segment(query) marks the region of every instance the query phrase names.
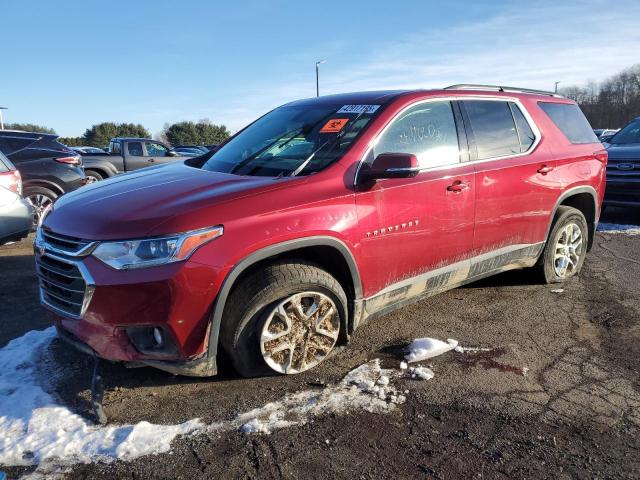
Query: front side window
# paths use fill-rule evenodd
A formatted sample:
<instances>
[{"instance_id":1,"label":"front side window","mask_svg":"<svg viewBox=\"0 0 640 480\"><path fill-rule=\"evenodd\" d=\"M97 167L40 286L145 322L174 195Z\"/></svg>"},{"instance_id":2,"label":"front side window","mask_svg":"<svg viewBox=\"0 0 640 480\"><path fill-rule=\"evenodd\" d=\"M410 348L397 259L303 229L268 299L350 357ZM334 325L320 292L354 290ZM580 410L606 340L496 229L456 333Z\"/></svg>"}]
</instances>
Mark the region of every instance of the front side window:
<instances>
[{"instance_id":1,"label":"front side window","mask_svg":"<svg viewBox=\"0 0 640 480\"><path fill-rule=\"evenodd\" d=\"M285 176L308 175L319 171L341 158L351 146L357 137L381 110L380 105L319 105L312 104L279 107L252 124L225 144L210 157L202 167L206 170L242 175L261 176Z\"/></svg>"},{"instance_id":2,"label":"front side window","mask_svg":"<svg viewBox=\"0 0 640 480\"><path fill-rule=\"evenodd\" d=\"M477 150L477 159L482 160L513 155L521 153L521 147L520 142L510 107L506 101L476 100L465 100L463 103L470 122Z\"/></svg>"},{"instance_id":3,"label":"front side window","mask_svg":"<svg viewBox=\"0 0 640 480\"><path fill-rule=\"evenodd\" d=\"M626 126L610 139L607 143L616 144L640 144L640 120L635 120Z\"/></svg>"},{"instance_id":4,"label":"front side window","mask_svg":"<svg viewBox=\"0 0 640 480\"><path fill-rule=\"evenodd\" d=\"M145 142L145 147L147 152L147 156L167 156L168 149L162 145L154 142Z\"/></svg>"},{"instance_id":5,"label":"front side window","mask_svg":"<svg viewBox=\"0 0 640 480\"><path fill-rule=\"evenodd\" d=\"M423 102L408 109L392 122L379 138L373 148L373 155L368 159L368 163L379 155L385 153L399 153L414 154L417 158L421 168L429 168L454 164L460 162L460 152L455 120L451 104L449 101Z\"/></svg>"},{"instance_id":6,"label":"front side window","mask_svg":"<svg viewBox=\"0 0 640 480\"><path fill-rule=\"evenodd\" d=\"M143 156L142 142L129 142L127 145L129 155L134 156Z\"/></svg>"},{"instance_id":7,"label":"front side window","mask_svg":"<svg viewBox=\"0 0 640 480\"><path fill-rule=\"evenodd\" d=\"M548 102L539 102L539 106L550 118L572 144L579 144L600 143L592 129L588 121L577 104L554 103Z\"/></svg>"}]
</instances>

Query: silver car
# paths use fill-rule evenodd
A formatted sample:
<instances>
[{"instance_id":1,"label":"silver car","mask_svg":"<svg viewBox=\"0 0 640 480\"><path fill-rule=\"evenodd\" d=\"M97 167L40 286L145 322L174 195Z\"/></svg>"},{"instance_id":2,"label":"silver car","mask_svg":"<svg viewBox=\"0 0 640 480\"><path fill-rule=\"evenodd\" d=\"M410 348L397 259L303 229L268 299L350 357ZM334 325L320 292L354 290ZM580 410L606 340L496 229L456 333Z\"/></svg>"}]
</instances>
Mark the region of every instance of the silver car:
<instances>
[{"instance_id":1,"label":"silver car","mask_svg":"<svg viewBox=\"0 0 640 480\"><path fill-rule=\"evenodd\" d=\"M12 163L0 151L0 245L4 244L11 241L17 241L27 236L31 229L33 220L33 210L29 203L22 198L22 183L20 174Z\"/></svg>"}]
</instances>

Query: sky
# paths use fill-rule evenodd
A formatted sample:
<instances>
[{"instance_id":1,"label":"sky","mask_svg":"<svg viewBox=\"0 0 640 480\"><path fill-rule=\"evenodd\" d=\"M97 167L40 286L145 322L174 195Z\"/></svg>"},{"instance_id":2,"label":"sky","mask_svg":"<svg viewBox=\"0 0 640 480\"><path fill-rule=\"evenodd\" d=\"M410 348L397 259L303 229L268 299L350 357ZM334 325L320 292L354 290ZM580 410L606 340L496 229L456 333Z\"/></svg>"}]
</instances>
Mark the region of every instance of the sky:
<instances>
[{"instance_id":1,"label":"sky","mask_svg":"<svg viewBox=\"0 0 640 480\"><path fill-rule=\"evenodd\" d=\"M53 128L62 136L80 136L89 126L104 121L141 123L153 134L158 134L166 123L207 118L236 131L266 111L289 101L315 95L315 61L326 60L320 67L320 94L403 88L438 88L457 83L488 83L553 90L555 80L561 86L600 81L640 61L640 0L519 1L509 0L444 1L408 0L378 1L337 1L237 0L229 2L198 0L166 1L122 0L0 0L3 69L0 78L0 105L10 109L4 112L5 122L29 122Z\"/></svg>"}]
</instances>

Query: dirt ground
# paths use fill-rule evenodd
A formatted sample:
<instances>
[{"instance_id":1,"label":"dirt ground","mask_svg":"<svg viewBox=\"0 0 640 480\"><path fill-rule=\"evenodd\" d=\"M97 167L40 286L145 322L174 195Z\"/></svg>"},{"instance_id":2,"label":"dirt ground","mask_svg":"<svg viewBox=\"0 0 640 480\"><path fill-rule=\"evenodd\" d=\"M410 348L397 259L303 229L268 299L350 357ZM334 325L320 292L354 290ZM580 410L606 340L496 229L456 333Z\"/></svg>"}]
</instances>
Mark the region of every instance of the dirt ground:
<instances>
[{"instance_id":1,"label":"dirt ground","mask_svg":"<svg viewBox=\"0 0 640 480\"><path fill-rule=\"evenodd\" d=\"M430 361L436 376L430 381L399 379L395 387L406 392L407 401L386 415L363 412L318 417L304 425L280 429L269 435L230 431L177 438L169 454L142 457L134 461L77 465L67 472L65 478L403 478L640 478L640 288L640 236L598 233L580 277L562 286L563 292L552 292L558 287L541 285L528 271L511 272L431 298L370 322L357 332L351 344L313 371L294 376L242 379L223 365L220 376L203 380L177 377L148 368L129 370L115 364L105 368L105 409L111 423L175 423L198 417L208 423L230 418L291 393L336 383L350 370L371 359L380 358L385 366L397 366L404 346L415 337L455 338L465 347L488 347L487 353L448 353ZM30 245L27 241L0 249L0 346L30 330L49 326L48 315L39 307ZM86 356L57 341L53 350L56 363L63 372L54 389L71 409L90 416L88 404L91 363ZM640 212L611 209L602 221L640 224ZM3 468L12 477L31 472L30 468Z\"/></svg>"}]
</instances>

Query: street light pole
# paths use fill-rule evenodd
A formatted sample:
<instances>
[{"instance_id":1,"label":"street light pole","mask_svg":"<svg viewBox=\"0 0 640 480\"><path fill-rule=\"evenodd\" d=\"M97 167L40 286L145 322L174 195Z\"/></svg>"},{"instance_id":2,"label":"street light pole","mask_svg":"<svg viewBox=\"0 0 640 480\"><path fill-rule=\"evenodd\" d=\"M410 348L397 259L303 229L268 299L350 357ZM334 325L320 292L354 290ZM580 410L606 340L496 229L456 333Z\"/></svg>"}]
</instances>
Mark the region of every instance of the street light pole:
<instances>
[{"instance_id":1,"label":"street light pole","mask_svg":"<svg viewBox=\"0 0 640 480\"><path fill-rule=\"evenodd\" d=\"M555 87L554 92L557 93L558 93L558 84L562 82L559 81L556 81L555 83Z\"/></svg>"},{"instance_id":2,"label":"street light pole","mask_svg":"<svg viewBox=\"0 0 640 480\"><path fill-rule=\"evenodd\" d=\"M324 63L327 61L325 60L320 60L315 63L316 75L316 92L318 98L319 96L319 65Z\"/></svg>"},{"instance_id":3,"label":"street light pole","mask_svg":"<svg viewBox=\"0 0 640 480\"><path fill-rule=\"evenodd\" d=\"M4 126L3 119L2 110L6 110L8 108L6 107L0 107L0 130L4 130Z\"/></svg>"}]
</instances>

